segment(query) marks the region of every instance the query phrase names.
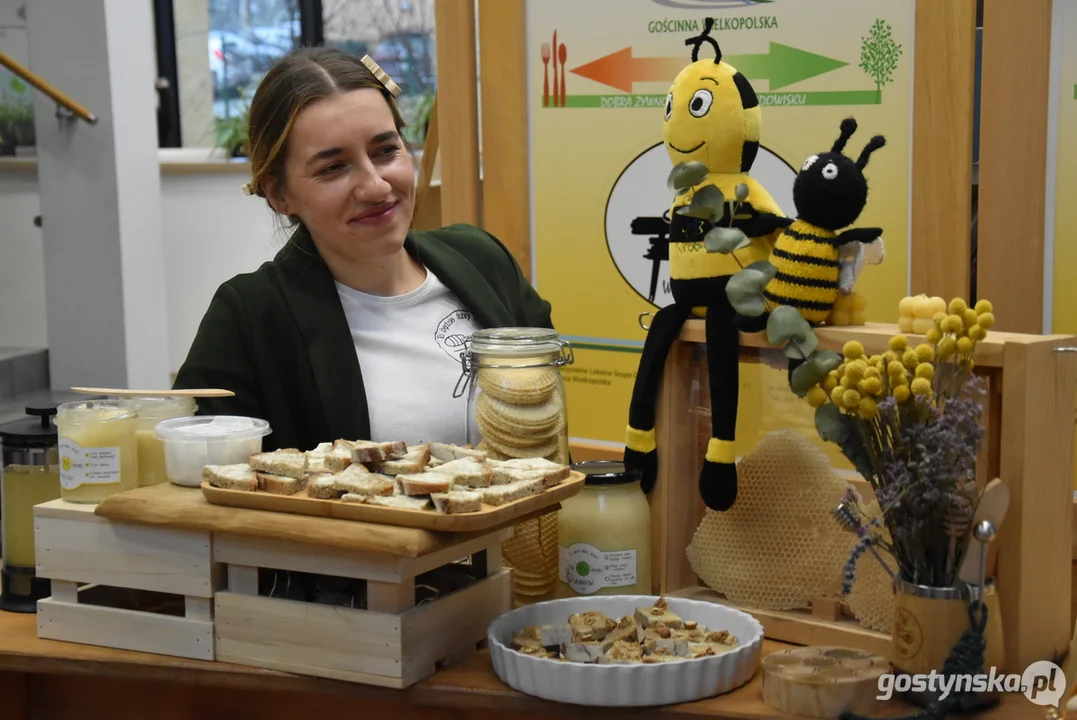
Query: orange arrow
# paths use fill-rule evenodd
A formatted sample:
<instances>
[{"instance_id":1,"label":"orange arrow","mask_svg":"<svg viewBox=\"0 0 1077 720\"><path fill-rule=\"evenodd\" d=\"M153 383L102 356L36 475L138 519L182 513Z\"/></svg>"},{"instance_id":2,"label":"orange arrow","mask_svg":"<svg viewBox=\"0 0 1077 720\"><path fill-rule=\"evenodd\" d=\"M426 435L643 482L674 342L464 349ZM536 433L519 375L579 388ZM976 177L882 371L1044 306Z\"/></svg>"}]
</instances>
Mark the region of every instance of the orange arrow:
<instances>
[{"instance_id":1,"label":"orange arrow","mask_svg":"<svg viewBox=\"0 0 1077 720\"><path fill-rule=\"evenodd\" d=\"M628 93L633 92L633 84L637 82L662 82L669 83L689 63L683 58L632 58L632 47L627 47L571 70L575 74L618 89Z\"/></svg>"}]
</instances>

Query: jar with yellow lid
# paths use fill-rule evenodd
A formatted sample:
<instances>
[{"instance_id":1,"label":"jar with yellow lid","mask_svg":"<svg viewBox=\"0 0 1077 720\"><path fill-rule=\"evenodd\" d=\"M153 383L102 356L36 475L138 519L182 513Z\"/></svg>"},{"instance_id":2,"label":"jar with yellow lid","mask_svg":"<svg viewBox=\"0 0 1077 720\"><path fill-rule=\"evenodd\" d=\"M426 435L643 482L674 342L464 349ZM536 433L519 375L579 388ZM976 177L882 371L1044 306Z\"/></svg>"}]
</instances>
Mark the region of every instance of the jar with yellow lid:
<instances>
[{"instance_id":1,"label":"jar with yellow lid","mask_svg":"<svg viewBox=\"0 0 1077 720\"><path fill-rule=\"evenodd\" d=\"M136 432L139 479L139 486L155 485L168 481L165 462L165 451L163 441L156 437L155 432L157 425L164 420L194 417L198 409L196 399L189 397L137 397L127 400L127 405L137 413Z\"/></svg>"},{"instance_id":2,"label":"jar with yellow lid","mask_svg":"<svg viewBox=\"0 0 1077 720\"><path fill-rule=\"evenodd\" d=\"M638 472L627 470L623 463L614 461L592 461L575 464L572 469L586 474L585 486L577 495L562 501L558 517L559 573L556 595L561 598L604 594L651 594L651 533L650 506L641 487L641 477Z\"/></svg>"},{"instance_id":3,"label":"jar with yellow lid","mask_svg":"<svg viewBox=\"0 0 1077 720\"><path fill-rule=\"evenodd\" d=\"M62 497L65 501L79 503L97 503L109 496L138 486L138 453L136 430L138 416L136 411L120 400L90 400L59 405L56 421L59 439L60 479Z\"/></svg>"}]
</instances>

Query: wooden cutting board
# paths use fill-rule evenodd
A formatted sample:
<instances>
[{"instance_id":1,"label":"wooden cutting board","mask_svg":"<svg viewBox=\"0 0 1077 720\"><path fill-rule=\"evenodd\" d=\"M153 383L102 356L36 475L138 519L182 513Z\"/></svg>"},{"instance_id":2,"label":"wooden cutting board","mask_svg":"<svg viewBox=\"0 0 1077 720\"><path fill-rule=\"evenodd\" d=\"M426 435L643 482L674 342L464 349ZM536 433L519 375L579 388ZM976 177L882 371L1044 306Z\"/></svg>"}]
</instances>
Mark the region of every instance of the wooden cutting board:
<instances>
[{"instance_id":1,"label":"wooden cutting board","mask_svg":"<svg viewBox=\"0 0 1077 720\"><path fill-rule=\"evenodd\" d=\"M318 517L210 504L205 500L201 489L177 486L171 483L138 488L111 496L96 506L95 514L116 521L175 528L225 532L241 536L289 541L354 551L412 558L422 556L463 543L492 531L553 510L556 506L514 519L496 528L472 533L449 533L325 517Z\"/></svg>"}]
</instances>

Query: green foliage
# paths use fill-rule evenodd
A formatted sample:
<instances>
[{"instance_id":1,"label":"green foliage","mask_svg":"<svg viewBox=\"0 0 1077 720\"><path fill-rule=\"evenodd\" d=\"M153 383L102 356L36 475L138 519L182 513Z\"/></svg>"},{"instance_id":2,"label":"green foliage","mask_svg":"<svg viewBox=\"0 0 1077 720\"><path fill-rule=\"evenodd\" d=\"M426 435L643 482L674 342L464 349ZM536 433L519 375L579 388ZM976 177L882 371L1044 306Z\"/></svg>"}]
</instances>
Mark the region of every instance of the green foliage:
<instances>
[{"instance_id":1,"label":"green foliage","mask_svg":"<svg viewBox=\"0 0 1077 720\"><path fill-rule=\"evenodd\" d=\"M790 388L798 397L804 397L811 388L824 380L830 371L838 367L842 361L842 356L834 351L823 350L812 353L808 360L797 367L793 372L790 378Z\"/></svg>"},{"instance_id":2,"label":"green foliage","mask_svg":"<svg viewBox=\"0 0 1077 720\"><path fill-rule=\"evenodd\" d=\"M705 164L697 161L681 163L672 168L667 180L667 187L678 195L682 195L693 187L704 181L709 173Z\"/></svg>"},{"instance_id":3,"label":"green foliage","mask_svg":"<svg viewBox=\"0 0 1077 720\"><path fill-rule=\"evenodd\" d=\"M748 198L750 192L748 187L745 183L741 183L736 186L735 190L735 194L736 198L739 202L745 202Z\"/></svg>"},{"instance_id":4,"label":"green foliage","mask_svg":"<svg viewBox=\"0 0 1077 720\"><path fill-rule=\"evenodd\" d=\"M841 445L846 441L850 434L850 428L838 407L831 403L826 403L815 410L815 425L821 439Z\"/></svg>"},{"instance_id":5,"label":"green foliage","mask_svg":"<svg viewBox=\"0 0 1077 720\"><path fill-rule=\"evenodd\" d=\"M720 221L725 211L725 199L723 194L715 185L708 185L696 190L693 194L690 204L677 208L677 213L691 217L706 220L716 224Z\"/></svg>"},{"instance_id":6,"label":"green foliage","mask_svg":"<svg viewBox=\"0 0 1077 720\"><path fill-rule=\"evenodd\" d=\"M861 50L861 59L859 67L875 81L877 92L881 96L882 87L893 82L893 74L898 66L898 61L902 54L902 46L893 39L891 25L880 19L876 19L867 36L863 38Z\"/></svg>"},{"instance_id":7,"label":"green foliage","mask_svg":"<svg viewBox=\"0 0 1077 720\"><path fill-rule=\"evenodd\" d=\"M731 305L740 315L748 317L759 317L765 310L765 305L762 293L763 289L776 272L774 266L766 261L758 261L732 276L726 286L726 293Z\"/></svg>"},{"instance_id":8,"label":"green foliage","mask_svg":"<svg viewBox=\"0 0 1077 720\"><path fill-rule=\"evenodd\" d=\"M818 340L808 323L794 307L780 306L773 311L768 319L767 328L768 340L771 344L780 345L787 343L783 350L786 356L795 359L807 359L818 345Z\"/></svg>"},{"instance_id":9,"label":"green foliage","mask_svg":"<svg viewBox=\"0 0 1077 720\"><path fill-rule=\"evenodd\" d=\"M727 254L747 246L751 243L744 232L739 229L730 227L714 227L704 236L704 246L708 252Z\"/></svg>"}]
</instances>

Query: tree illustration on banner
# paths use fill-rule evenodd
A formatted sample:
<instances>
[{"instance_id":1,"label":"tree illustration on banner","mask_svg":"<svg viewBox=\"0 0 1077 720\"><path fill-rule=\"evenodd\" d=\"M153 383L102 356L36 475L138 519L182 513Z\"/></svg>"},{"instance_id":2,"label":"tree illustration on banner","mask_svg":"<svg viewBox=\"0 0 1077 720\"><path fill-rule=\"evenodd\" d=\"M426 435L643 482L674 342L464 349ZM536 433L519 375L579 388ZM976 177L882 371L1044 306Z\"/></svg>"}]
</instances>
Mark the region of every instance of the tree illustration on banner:
<instances>
[{"instance_id":1,"label":"tree illustration on banner","mask_svg":"<svg viewBox=\"0 0 1077 720\"><path fill-rule=\"evenodd\" d=\"M877 102L881 103L881 93L882 87L893 82L893 74L897 68L899 59L902 53L902 46L893 39L891 25L880 19L876 19L867 37L863 39L861 50L861 59L859 67L875 80L877 92Z\"/></svg>"}]
</instances>

